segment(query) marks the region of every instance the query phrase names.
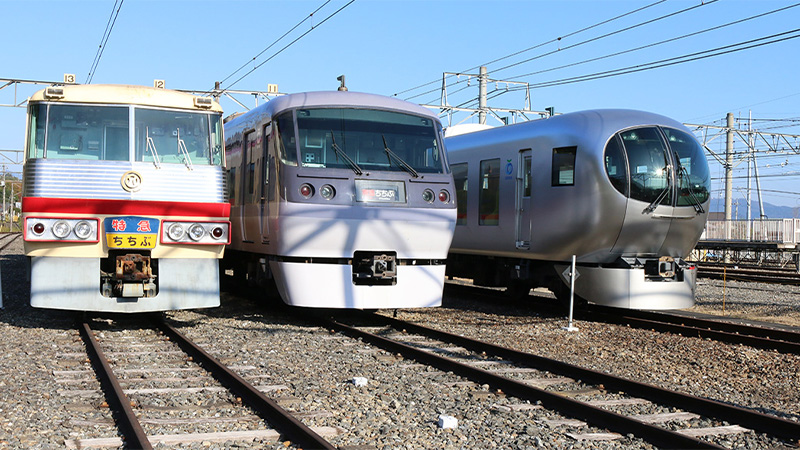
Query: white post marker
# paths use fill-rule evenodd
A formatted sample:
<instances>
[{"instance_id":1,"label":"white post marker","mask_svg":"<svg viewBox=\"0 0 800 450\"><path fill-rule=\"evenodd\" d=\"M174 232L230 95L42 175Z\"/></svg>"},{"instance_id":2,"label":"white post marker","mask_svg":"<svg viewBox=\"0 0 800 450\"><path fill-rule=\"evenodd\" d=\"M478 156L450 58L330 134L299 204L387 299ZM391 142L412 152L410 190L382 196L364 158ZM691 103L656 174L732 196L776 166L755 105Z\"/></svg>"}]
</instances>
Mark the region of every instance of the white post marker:
<instances>
[{"instance_id":1,"label":"white post marker","mask_svg":"<svg viewBox=\"0 0 800 450\"><path fill-rule=\"evenodd\" d=\"M575 281L578 275L576 268L576 255L573 255L571 269L569 274L570 278L570 297L568 326L563 328L564 330L572 332L573 331L578 331L578 328L573 326L574 295Z\"/></svg>"}]
</instances>

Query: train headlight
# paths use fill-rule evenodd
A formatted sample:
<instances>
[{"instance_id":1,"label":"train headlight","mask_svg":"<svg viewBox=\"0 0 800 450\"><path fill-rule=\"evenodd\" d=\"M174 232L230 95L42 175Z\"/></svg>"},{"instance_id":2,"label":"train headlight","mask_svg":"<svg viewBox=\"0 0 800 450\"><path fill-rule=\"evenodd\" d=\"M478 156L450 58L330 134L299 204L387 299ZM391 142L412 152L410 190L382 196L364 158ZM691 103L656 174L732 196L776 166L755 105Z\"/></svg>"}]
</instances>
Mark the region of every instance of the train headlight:
<instances>
[{"instance_id":1,"label":"train headlight","mask_svg":"<svg viewBox=\"0 0 800 450\"><path fill-rule=\"evenodd\" d=\"M179 241L185 236L186 232L182 224L178 223L173 223L175 224L170 225L167 231L168 237L174 241Z\"/></svg>"},{"instance_id":2,"label":"train headlight","mask_svg":"<svg viewBox=\"0 0 800 450\"><path fill-rule=\"evenodd\" d=\"M199 224L193 224L189 227L188 234L192 240L197 241L201 240L205 235L205 230L203 226Z\"/></svg>"},{"instance_id":3,"label":"train headlight","mask_svg":"<svg viewBox=\"0 0 800 450\"><path fill-rule=\"evenodd\" d=\"M60 220L55 222L52 228L52 232L54 236L60 239L63 239L67 237L71 231L71 226L66 220Z\"/></svg>"},{"instance_id":4,"label":"train headlight","mask_svg":"<svg viewBox=\"0 0 800 450\"><path fill-rule=\"evenodd\" d=\"M85 239L89 238L92 232L92 227L90 223L86 221L80 221L75 225L74 230L77 237L81 239Z\"/></svg>"},{"instance_id":5,"label":"train headlight","mask_svg":"<svg viewBox=\"0 0 800 450\"><path fill-rule=\"evenodd\" d=\"M305 184L301 185L299 189L300 195L306 199L312 198L310 197L313 196L314 191L313 187L309 184L305 183Z\"/></svg>"},{"instance_id":6,"label":"train headlight","mask_svg":"<svg viewBox=\"0 0 800 450\"><path fill-rule=\"evenodd\" d=\"M335 195L335 190L332 185L325 184L327 185L323 185L320 189L320 194L324 199L328 200L332 199Z\"/></svg>"},{"instance_id":7,"label":"train headlight","mask_svg":"<svg viewBox=\"0 0 800 450\"><path fill-rule=\"evenodd\" d=\"M441 202L444 203L448 203L450 200L450 195L448 191L446 190L441 190L438 197Z\"/></svg>"},{"instance_id":8,"label":"train headlight","mask_svg":"<svg viewBox=\"0 0 800 450\"><path fill-rule=\"evenodd\" d=\"M428 203L432 203L434 200L434 192L430 189L425 189L423 192L422 196L423 200L427 202Z\"/></svg>"},{"instance_id":9,"label":"train headlight","mask_svg":"<svg viewBox=\"0 0 800 450\"><path fill-rule=\"evenodd\" d=\"M39 236L43 234L45 230L45 226L43 223L39 222L34 224L31 229L34 234L38 236Z\"/></svg>"}]
</instances>

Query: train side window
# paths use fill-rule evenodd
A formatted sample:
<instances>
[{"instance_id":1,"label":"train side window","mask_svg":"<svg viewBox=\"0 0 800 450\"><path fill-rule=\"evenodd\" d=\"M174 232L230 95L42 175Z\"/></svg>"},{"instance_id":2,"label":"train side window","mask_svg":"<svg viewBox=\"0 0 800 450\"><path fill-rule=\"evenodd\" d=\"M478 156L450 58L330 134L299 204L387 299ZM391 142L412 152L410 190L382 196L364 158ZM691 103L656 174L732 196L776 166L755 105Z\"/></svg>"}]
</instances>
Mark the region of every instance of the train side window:
<instances>
[{"instance_id":1,"label":"train side window","mask_svg":"<svg viewBox=\"0 0 800 450\"><path fill-rule=\"evenodd\" d=\"M228 195L229 201L232 205L236 205L236 188L235 190L236 184L236 168L232 167L228 172L227 186L228 190Z\"/></svg>"},{"instance_id":2,"label":"train side window","mask_svg":"<svg viewBox=\"0 0 800 450\"><path fill-rule=\"evenodd\" d=\"M609 179L614 188L627 197L629 195L628 186L627 164L624 159L623 150L619 141L619 137L615 135L611 138L606 146L604 159L606 172Z\"/></svg>"},{"instance_id":3,"label":"train side window","mask_svg":"<svg viewBox=\"0 0 800 450\"><path fill-rule=\"evenodd\" d=\"M297 166L298 162L297 151L293 114L291 111L280 115L274 120L277 127L277 132L280 137L278 143L280 158L283 163L288 165Z\"/></svg>"},{"instance_id":4,"label":"train side window","mask_svg":"<svg viewBox=\"0 0 800 450\"><path fill-rule=\"evenodd\" d=\"M523 167L524 172L523 181L523 197L531 197L532 185L531 173L532 165L532 160L531 156L524 156Z\"/></svg>"},{"instance_id":5,"label":"train side window","mask_svg":"<svg viewBox=\"0 0 800 450\"><path fill-rule=\"evenodd\" d=\"M28 138L28 158L43 158L45 145L47 114L47 105L38 104L30 107L30 122L29 126L30 134Z\"/></svg>"},{"instance_id":6,"label":"train side window","mask_svg":"<svg viewBox=\"0 0 800 450\"><path fill-rule=\"evenodd\" d=\"M630 176L630 198L646 202L653 202L657 200L663 205L672 205L672 191L669 175L667 154L665 144L658 129L654 127L644 127L625 131L620 133L627 156Z\"/></svg>"},{"instance_id":7,"label":"train side window","mask_svg":"<svg viewBox=\"0 0 800 450\"><path fill-rule=\"evenodd\" d=\"M455 186L456 195L457 217L456 225L467 225L467 197L468 175L468 163L451 164L450 168L453 175Z\"/></svg>"},{"instance_id":8,"label":"train side window","mask_svg":"<svg viewBox=\"0 0 800 450\"><path fill-rule=\"evenodd\" d=\"M499 188L499 179L500 159L480 161L480 181L479 204L479 225L495 226L499 225L499 199L500 195Z\"/></svg>"},{"instance_id":9,"label":"train side window","mask_svg":"<svg viewBox=\"0 0 800 450\"><path fill-rule=\"evenodd\" d=\"M551 176L552 186L573 186L575 177L575 165L577 146L568 147L554 148L552 160L552 172Z\"/></svg>"}]
</instances>

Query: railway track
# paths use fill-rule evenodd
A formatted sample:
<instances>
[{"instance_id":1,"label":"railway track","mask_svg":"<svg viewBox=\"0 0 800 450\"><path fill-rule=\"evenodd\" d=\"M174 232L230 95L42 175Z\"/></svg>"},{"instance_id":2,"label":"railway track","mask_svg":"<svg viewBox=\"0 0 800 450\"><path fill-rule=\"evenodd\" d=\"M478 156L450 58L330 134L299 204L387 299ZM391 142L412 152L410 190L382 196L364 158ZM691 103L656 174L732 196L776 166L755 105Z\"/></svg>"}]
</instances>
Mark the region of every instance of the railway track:
<instances>
[{"instance_id":1,"label":"railway track","mask_svg":"<svg viewBox=\"0 0 800 450\"><path fill-rule=\"evenodd\" d=\"M116 329L103 330L100 340L88 322L81 323L79 330L121 438L117 436L91 439L73 439L66 442L67 448L118 447L149 449L155 444L178 445L195 442L268 441L283 440L285 445L306 448L334 448L323 437L332 431L324 427L311 429L287 412L262 392L280 388L275 386L255 386L190 340L167 322L156 321L132 333ZM175 396L177 392L195 394L201 397L192 400L198 404L209 404L229 410L223 417L197 417L197 410L191 411L186 418L176 418L174 413L185 409L186 398L172 403L170 396ZM229 427L229 431L203 432L212 423L222 427ZM170 429L182 431L178 433L162 434L148 433L148 428L152 430ZM149 362L144 366L130 362L142 358L145 353ZM146 411L142 403L159 405ZM178 387L153 388L154 383ZM154 411L168 412L160 417Z\"/></svg>"},{"instance_id":2,"label":"railway track","mask_svg":"<svg viewBox=\"0 0 800 450\"><path fill-rule=\"evenodd\" d=\"M609 323L678 334L689 337L706 338L728 343L746 345L758 348L796 354L800 354L800 332L791 329L733 322L719 319L676 313L634 310L593 305L589 305L575 311L575 319L587 321ZM484 301L512 304L518 307L528 307L539 312L543 311L556 315L563 314L562 307L552 300L536 300L532 297L528 303L509 300L502 292L483 288L460 285L448 285L447 288L452 292L470 296Z\"/></svg>"},{"instance_id":3,"label":"railway track","mask_svg":"<svg viewBox=\"0 0 800 450\"><path fill-rule=\"evenodd\" d=\"M570 435L576 439L612 439L631 434L658 447L667 448L722 448L713 442L714 436L746 433L752 430L773 437L775 446L791 446L800 434L800 424L738 407L633 381L549 359L378 315L357 317L358 325L347 324L338 317L323 320L323 326L384 349L455 374L476 383L489 385L498 394L507 394L528 402L505 408L509 410L542 407L557 411L566 417L558 423L575 425L576 431ZM652 405L653 414L635 415L630 412L643 404ZM715 426L697 428L699 418L709 418L715 422ZM585 433L586 424L602 430ZM354 321L352 312L346 322Z\"/></svg>"},{"instance_id":4,"label":"railway track","mask_svg":"<svg viewBox=\"0 0 800 450\"><path fill-rule=\"evenodd\" d=\"M743 281L758 282L774 284L800 285L800 273L791 270L775 268L769 269L746 267L730 267L719 265L698 265L698 276L707 278L718 279L724 279L734 281Z\"/></svg>"},{"instance_id":5,"label":"railway track","mask_svg":"<svg viewBox=\"0 0 800 450\"><path fill-rule=\"evenodd\" d=\"M800 332L792 330L734 322L675 313L632 310L591 305L587 309L580 312L575 316L582 320L599 321L664 332L669 332L687 336L712 339L729 343L746 345L758 348L775 350L787 353L800 354Z\"/></svg>"},{"instance_id":6,"label":"railway track","mask_svg":"<svg viewBox=\"0 0 800 450\"><path fill-rule=\"evenodd\" d=\"M0 251L4 250L7 247L19 237L21 236L21 232L9 232L5 233L0 233Z\"/></svg>"}]
</instances>

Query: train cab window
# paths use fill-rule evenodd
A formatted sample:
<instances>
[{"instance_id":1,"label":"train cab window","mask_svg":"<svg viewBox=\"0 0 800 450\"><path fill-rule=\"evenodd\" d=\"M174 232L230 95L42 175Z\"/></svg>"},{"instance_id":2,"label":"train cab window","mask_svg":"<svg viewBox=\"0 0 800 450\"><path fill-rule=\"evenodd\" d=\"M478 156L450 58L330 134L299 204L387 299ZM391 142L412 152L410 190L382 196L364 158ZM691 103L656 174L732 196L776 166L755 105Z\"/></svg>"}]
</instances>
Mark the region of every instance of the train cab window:
<instances>
[{"instance_id":1,"label":"train cab window","mask_svg":"<svg viewBox=\"0 0 800 450\"><path fill-rule=\"evenodd\" d=\"M499 185L499 179L500 159L480 161L479 211L479 225L495 226L499 225L499 200L500 196Z\"/></svg>"},{"instance_id":2,"label":"train cab window","mask_svg":"<svg viewBox=\"0 0 800 450\"><path fill-rule=\"evenodd\" d=\"M455 186L456 195L457 217L456 225L467 225L467 197L468 175L468 163L451 164L450 168L453 175Z\"/></svg>"},{"instance_id":3,"label":"train cab window","mask_svg":"<svg viewBox=\"0 0 800 450\"><path fill-rule=\"evenodd\" d=\"M645 127L625 131L619 134L622 140L628 159L628 168L630 175L630 198L646 202L654 202L658 200L658 204L667 205L672 204L671 185L668 167L668 159L665 144L658 129L654 127Z\"/></svg>"},{"instance_id":4,"label":"train cab window","mask_svg":"<svg viewBox=\"0 0 800 450\"><path fill-rule=\"evenodd\" d=\"M390 111L349 108L317 108L297 110L297 129L300 163L303 167L347 169L359 173L363 171L384 171L407 172L416 177L420 173L445 173L444 158L435 119Z\"/></svg>"},{"instance_id":5,"label":"train cab window","mask_svg":"<svg viewBox=\"0 0 800 450\"><path fill-rule=\"evenodd\" d=\"M34 135L29 137L31 146L29 157L56 159L108 160L129 160L128 122L129 108L123 107L69 105L41 105L34 110L35 114L31 128Z\"/></svg>"},{"instance_id":6,"label":"train cab window","mask_svg":"<svg viewBox=\"0 0 800 450\"><path fill-rule=\"evenodd\" d=\"M134 120L136 132L136 161L152 162L157 158L159 163L173 164L198 165L221 164L221 141L212 143L211 135L212 129L211 118L210 114L170 110L161 110L142 108L136 108Z\"/></svg>"},{"instance_id":7,"label":"train cab window","mask_svg":"<svg viewBox=\"0 0 800 450\"><path fill-rule=\"evenodd\" d=\"M622 146L619 141L619 137L615 135L611 138L606 146L604 155L606 172L609 179L614 188L624 195L628 197L628 181L627 166L624 158Z\"/></svg>"},{"instance_id":8,"label":"train cab window","mask_svg":"<svg viewBox=\"0 0 800 450\"><path fill-rule=\"evenodd\" d=\"M279 154L281 161L285 164L293 166L297 166L298 162L297 153L297 148L293 116L293 112L286 112L275 119L274 122L277 127L277 132L280 138L278 140Z\"/></svg>"},{"instance_id":9,"label":"train cab window","mask_svg":"<svg viewBox=\"0 0 800 450\"><path fill-rule=\"evenodd\" d=\"M677 165L676 169L678 182L678 196L676 200L676 206L692 206L701 204L708 200L710 187L710 176L703 149L694 137L682 131L668 128L662 128L667 138L669 147L674 153Z\"/></svg>"},{"instance_id":10,"label":"train cab window","mask_svg":"<svg viewBox=\"0 0 800 450\"><path fill-rule=\"evenodd\" d=\"M575 164L577 147L572 147L553 148L551 182L552 186L574 186L575 176Z\"/></svg>"}]
</instances>

